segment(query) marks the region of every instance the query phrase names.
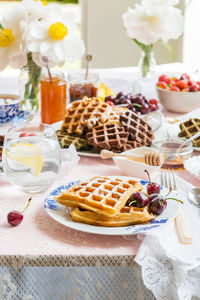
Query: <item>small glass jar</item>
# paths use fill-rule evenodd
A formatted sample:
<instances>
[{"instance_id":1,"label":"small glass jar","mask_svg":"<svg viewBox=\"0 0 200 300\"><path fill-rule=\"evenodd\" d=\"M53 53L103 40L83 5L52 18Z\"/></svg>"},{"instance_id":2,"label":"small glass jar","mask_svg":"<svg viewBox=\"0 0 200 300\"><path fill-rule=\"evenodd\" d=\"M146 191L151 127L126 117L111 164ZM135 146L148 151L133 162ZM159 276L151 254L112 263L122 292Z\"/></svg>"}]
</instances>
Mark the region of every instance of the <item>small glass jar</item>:
<instances>
[{"instance_id":1,"label":"small glass jar","mask_svg":"<svg viewBox=\"0 0 200 300\"><path fill-rule=\"evenodd\" d=\"M96 97L97 95L97 84L99 80L99 77L97 73L93 73L89 72L86 80L86 75L85 71L80 71L78 72L72 72L68 74L68 95L69 103L74 102L72 101L80 100L85 96L89 97L87 98Z\"/></svg>"},{"instance_id":2,"label":"small glass jar","mask_svg":"<svg viewBox=\"0 0 200 300\"><path fill-rule=\"evenodd\" d=\"M64 73L63 73L59 71L52 71L51 74L51 78L49 75L45 70L42 75L42 79L40 84L41 96L41 119L42 123L51 124L63 120L66 113L66 105L67 87L65 78Z\"/></svg>"},{"instance_id":3,"label":"small glass jar","mask_svg":"<svg viewBox=\"0 0 200 300\"><path fill-rule=\"evenodd\" d=\"M179 168L183 168L184 162L186 159L190 158L193 151L192 142L190 141L186 142L182 148L181 146L182 144L185 140L181 138L175 138L171 137L173 138L168 138L158 139L153 141L152 146L154 148L160 153L164 155L165 161L162 167L165 168L173 168L177 169Z\"/></svg>"}]
</instances>

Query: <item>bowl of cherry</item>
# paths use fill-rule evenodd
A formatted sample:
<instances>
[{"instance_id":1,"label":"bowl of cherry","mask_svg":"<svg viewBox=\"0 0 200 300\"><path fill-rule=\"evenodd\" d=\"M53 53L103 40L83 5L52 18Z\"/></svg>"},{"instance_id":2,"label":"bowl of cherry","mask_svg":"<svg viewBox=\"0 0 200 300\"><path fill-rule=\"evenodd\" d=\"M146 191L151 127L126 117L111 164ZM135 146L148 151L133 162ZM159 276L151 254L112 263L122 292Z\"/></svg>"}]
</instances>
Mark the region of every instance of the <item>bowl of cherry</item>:
<instances>
[{"instance_id":1,"label":"bowl of cherry","mask_svg":"<svg viewBox=\"0 0 200 300\"><path fill-rule=\"evenodd\" d=\"M158 102L156 99L149 99L149 100L144 96L142 94L138 94L134 95L131 93L125 94L121 91L115 96L108 96L105 98L105 102L112 106L122 106L127 108L138 114L142 115L147 114L154 111L157 111L159 107Z\"/></svg>"},{"instance_id":2,"label":"bowl of cherry","mask_svg":"<svg viewBox=\"0 0 200 300\"><path fill-rule=\"evenodd\" d=\"M169 111L181 113L186 113L196 109L200 107L200 82L192 80L189 75L185 73L180 76L179 78L175 77L170 77L166 75L162 75L160 76L156 85L157 93L159 100L163 106L169 110Z\"/></svg>"},{"instance_id":3,"label":"bowl of cherry","mask_svg":"<svg viewBox=\"0 0 200 300\"><path fill-rule=\"evenodd\" d=\"M147 206L149 213L154 214L152 215L158 216L162 214L164 212L168 205L168 200L177 201L175 202L183 204L182 200L177 199L170 195L171 194L171 190L164 196L161 192L162 187L157 183L156 182L152 182L148 171L144 170L147 174L149 181L146 187L147 193L142 192L138 191L133 193L127 202L126 206L132 206L140 208L143 208Z\"/></svg>"}]
</instances>

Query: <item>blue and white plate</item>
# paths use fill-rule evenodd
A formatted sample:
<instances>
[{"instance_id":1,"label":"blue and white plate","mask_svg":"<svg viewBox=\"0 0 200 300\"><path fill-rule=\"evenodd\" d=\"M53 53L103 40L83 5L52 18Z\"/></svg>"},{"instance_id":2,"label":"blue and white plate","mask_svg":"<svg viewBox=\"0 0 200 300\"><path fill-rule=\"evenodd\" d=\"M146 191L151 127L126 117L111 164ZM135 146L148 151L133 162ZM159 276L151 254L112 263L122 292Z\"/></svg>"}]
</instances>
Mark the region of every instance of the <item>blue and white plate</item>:
<instances>
[{"instance_id":1,"label":"blue and white plate","mask_svg":"<svg viewBox=\"0 0 200 300\"><path fill-rule=\"evenodd\" d=\"M169 199L166 210L159 216L147 223L137 225L133 225L124 227L106 227L94 226L76 222L73 221L67 209L62 205L56 202L55 198L61 194L67 189L69 189L73 185L77 184L81 181L77 181L71 182L64 185L60 186L54 190L45 198L44 202L44 206L49 216L56 221L61 224L70 228L84 232L95 234L110 235L128 235L142 233L147 233L154 229L165 225L168 221L176 216L178 212L179 208L181 204L178 202ZM149 182L136 178L132 177L118 176L118 178L129 180L127 179L131 179L138 180L144 187L144 191L146 191L146 186ZM161 187L161 194L166 195L168 192L167 188ZM171 196L177 197L177 193L175 196L171 192Z\"/></svg>"}]
</instances>

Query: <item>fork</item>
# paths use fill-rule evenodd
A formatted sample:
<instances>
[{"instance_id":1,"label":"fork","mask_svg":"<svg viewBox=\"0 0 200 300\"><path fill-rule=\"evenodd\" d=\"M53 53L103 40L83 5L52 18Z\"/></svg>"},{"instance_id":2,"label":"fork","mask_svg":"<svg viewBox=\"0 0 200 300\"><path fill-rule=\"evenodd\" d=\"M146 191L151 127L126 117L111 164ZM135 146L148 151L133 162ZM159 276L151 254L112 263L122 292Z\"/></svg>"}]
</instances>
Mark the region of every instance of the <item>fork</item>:
<instances>
[{"instance_id":1,"label":"fork","mask_svg":"<svg viewBox=\"0 0 200 300\"><path fill-rule=\"evenodd\" d=\"M180 208L178 213L174 220L175 220L175 224L177 229L177 231L179 238L180 243L185 244L192 244L192 235L190 229L188 225L182 208ZM171 191L172 190L177 191L177 187L176 180L174 172L174 170L165 170L161 169L161 184L167 188Z\"/></svg>"}]
</instances>

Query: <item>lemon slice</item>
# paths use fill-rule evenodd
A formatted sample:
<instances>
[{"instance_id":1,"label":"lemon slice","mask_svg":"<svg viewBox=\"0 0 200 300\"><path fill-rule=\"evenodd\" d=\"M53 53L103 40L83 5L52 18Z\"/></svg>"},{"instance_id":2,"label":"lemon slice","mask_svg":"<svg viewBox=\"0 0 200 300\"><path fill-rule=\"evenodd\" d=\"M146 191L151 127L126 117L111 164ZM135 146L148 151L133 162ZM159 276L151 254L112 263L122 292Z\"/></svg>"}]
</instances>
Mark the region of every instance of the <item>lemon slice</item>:
<instances>
[{"instance_id":1,"label":"lemon slice","mask_svg":"<svg viewBox=\"0 0 200 300\"><path fill-rule=\"evenodd\" d=\"M110 90L105 84L105 82L104 84L103 82L99 84L98 91L98 97L102 99L104 101L103 99L105 99L105 97L109 96L113 96L114 94L111 88Z\"/></svg>"},{"instance_id":2,"label":"lemon slice","mask_svg":"<svg viewBox=\"0 0 200 300\"><path fill-rule=\"evenodd\" d=\"M42 169L43 163L43 155L41 155L41 150L39 146L34 144L24 143L18 143L11 146L11 150L7 152L7 156L11 159L22 164L27 167L31 169L33 175L38 177Z\"/></svg>"}]
</instances>

